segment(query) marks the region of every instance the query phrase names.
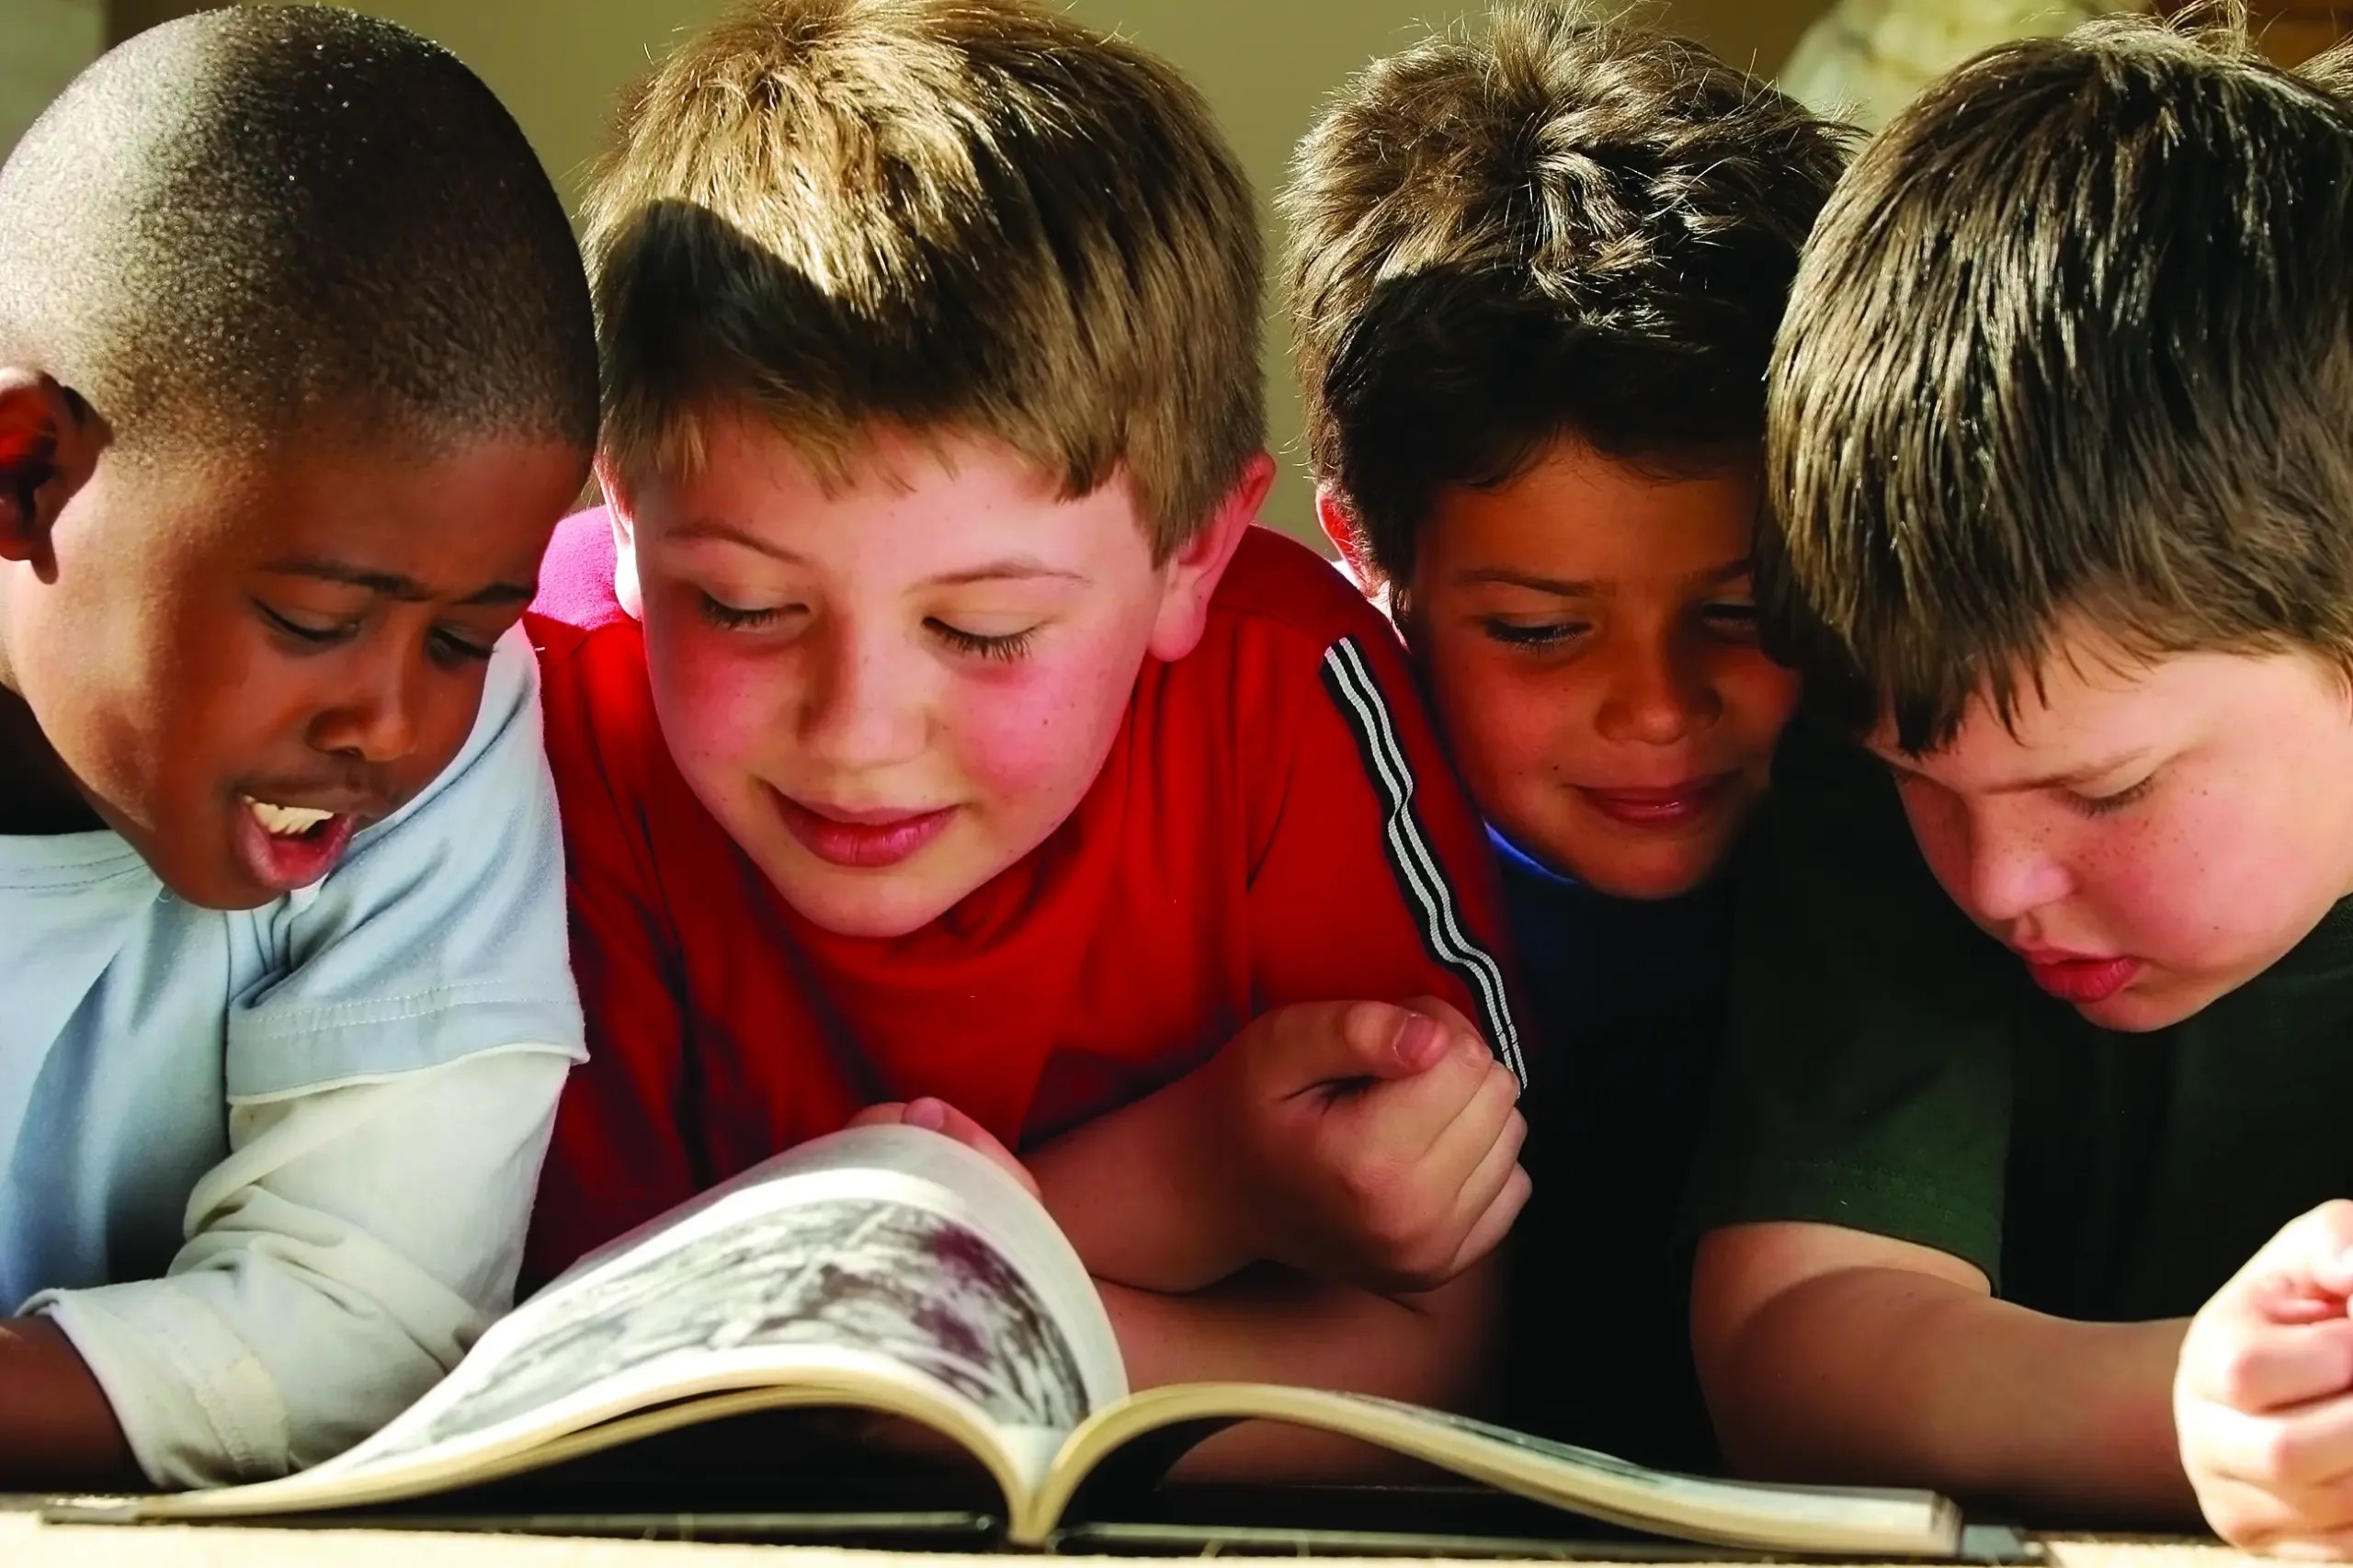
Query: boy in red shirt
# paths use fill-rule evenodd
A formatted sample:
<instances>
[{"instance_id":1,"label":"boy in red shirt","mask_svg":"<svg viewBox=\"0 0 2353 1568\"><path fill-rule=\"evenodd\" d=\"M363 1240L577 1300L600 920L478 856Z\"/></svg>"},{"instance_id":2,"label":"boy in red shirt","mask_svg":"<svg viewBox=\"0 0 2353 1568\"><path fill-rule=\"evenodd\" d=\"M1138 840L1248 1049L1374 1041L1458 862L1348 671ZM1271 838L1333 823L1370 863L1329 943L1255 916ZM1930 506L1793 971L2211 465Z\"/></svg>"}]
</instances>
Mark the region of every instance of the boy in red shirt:
<instances>
[{"instance_id":1,"label":"boy in red shirt","mask_svg":"<svg viewBox=\"0 0 2353 1568\"><path fill-rule=\"evenodd\" d=\"M1258 358L1260 253L1249 188L1196 94L1153 58L1017 0L880 6L842 0L768 0L688 43L633 98L586 210L607 370L606 512L566 524L547 562L538 623L593 1054L565 1100L535 1226L539 1277L710 1184L874 1106L1013 1150L1103 1285L1137 1383L1229 1375L1343 1386L1447 1403L1468 1398L1490 1297L1484 1257L1523 1202L1518 1053L1479 825L1445 766L1385 623L1311 551L1250 525L1269 484Z\"/></svg>"}]
</instances>

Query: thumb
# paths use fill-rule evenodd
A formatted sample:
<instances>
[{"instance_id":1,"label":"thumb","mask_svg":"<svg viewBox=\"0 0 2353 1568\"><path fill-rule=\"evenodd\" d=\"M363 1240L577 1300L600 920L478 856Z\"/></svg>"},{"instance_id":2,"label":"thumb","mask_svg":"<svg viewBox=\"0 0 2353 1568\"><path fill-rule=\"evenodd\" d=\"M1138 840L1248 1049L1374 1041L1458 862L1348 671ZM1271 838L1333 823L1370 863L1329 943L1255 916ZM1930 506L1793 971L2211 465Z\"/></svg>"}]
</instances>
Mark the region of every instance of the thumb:
<instances>
[{"instance_id":1,"label":"thumb","mask_svg":"<svg viewBox=\"0 0 2353 1568\"><path fill-rule=\"evenodd\" d=\"M1329 1026L1334 1036L1324 1079L1359 1078L1393 1079L1417 1075L1445 1059L1455 1036L1446 1017L1435 1017L1415 1005L1366 1001L1338 1005Z\"/></svg>"},{"instance_id":2,"label":"thumb","mask_svg":"<svg viewBox=\"0 0 2353 1568\"><path fill-rule=\"evenodd\" d=\"M2330 1303L2342 1312L2348 1298L2353 1298L2353 1201L2339 1199L2325 1203L2290 1222L2245 1266L2223 1290L2258 1306L2274 1308L2298 1299Z\"/></svg>"}]
</instances>

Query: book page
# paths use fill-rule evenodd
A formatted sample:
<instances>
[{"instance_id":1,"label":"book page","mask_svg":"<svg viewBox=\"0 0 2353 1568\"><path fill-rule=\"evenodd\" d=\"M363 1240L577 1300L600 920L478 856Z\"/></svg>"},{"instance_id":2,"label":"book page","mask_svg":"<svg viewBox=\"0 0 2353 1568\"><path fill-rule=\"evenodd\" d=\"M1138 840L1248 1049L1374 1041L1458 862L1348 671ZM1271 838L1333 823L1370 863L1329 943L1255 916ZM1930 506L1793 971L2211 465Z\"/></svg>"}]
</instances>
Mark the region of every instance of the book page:
<instances>
[{"instance_id":1,"label":"book page","mask_svg":"<svg viewBox=\"0 0 2353 1568\"><path fill-rule=\"evenodd\" d=\"M792 1150L587 1260L494 1326L450 1376L392 1424L349 1453L297 1477L161 1504L159 1514L339 1506L512 1471L499 1460L654 1405L789 1384L834 1393L833 1403L868 1403L932 1419L969 1443L991 1443L1022 1483L1033 1483L1064 1433L1126 1392L1115 1339L1085 1268L1040 1206L992 1162L934 1133L899 1126L852 1130ZM617 1425L641 1433L647 1420Z\"/></svg>"},{"instance_id":2,"label":"book page","mask_svg":"<svg viewBox=\"0 0 2353 1568\"><path fill-rule=\"evenodd\" d=\"M1065 1521L1063 1515L1099 1461L1156 1428L1215 1419L1257 1418L1289 1422L1355 1437L1491 1486L1611 1523L1697 1541L1756 1550L1949 1556L1958 1544L1961 1518L1950 1502L1925 1491L1738 1483L1648 1469L1619 1459L1469 1418L1372 1396L1279 1385L1204 1383L1155 1387L1093 1417L1068 1439L1049 1485L1015 1521L1016 1538L1039 1540Z\"/></svg>"}]
</instances>

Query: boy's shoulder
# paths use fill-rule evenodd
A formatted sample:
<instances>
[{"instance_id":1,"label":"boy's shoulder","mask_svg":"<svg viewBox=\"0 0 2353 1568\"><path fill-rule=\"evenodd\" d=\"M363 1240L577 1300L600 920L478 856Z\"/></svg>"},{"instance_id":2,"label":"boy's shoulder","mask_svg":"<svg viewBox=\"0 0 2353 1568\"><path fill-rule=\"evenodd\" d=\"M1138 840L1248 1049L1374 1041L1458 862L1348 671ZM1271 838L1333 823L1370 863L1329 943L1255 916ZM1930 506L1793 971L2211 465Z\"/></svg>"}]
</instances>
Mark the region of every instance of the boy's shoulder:
<instances>
[{"instance_id":1,"label":"boy's shoulder","mask_svg":"<svg viewBox=\"0 0 2353 1568\"><path fill-rule=\"evenodd\" d=\"M540 665L546 753L572 828L579 792L593 778L602 790L635 795L651 787L664 752L647 684L642 629L620 600L617 584L618 554L608 509L597 506L561 522L542 562L538 593L524 619Z\"/></svg>"},{"instance_id":2,"label":"boy's shoulder","mask_svg":"<svg viewBox=\"0 0 2353 1568\"><path fill-rule=\"evenodd\" d=\"M1213 597L1209 636L1259 647L1279 662L1287 653L1308 671L1317 667L1331 646L1349 638L1394 643L1394 630L1339 568L1294 539L1260 525L1248 529Z\"/></svg>"},{"instance_id":3,"label":"boy's shoulder","mask_svg":"<svg viewBox=\"0 0 2353 1568\"><path fill-rule=\"evenodd\" d=\"M535 645L540 649L543 665L551 650L571 650L600 631L625 629L634 633L636 623L619 601L616 580L618 558L609 509L601 506L574 514L559 523L542 560L537 594L528 611Z\"/></svg>"}]
</instances>

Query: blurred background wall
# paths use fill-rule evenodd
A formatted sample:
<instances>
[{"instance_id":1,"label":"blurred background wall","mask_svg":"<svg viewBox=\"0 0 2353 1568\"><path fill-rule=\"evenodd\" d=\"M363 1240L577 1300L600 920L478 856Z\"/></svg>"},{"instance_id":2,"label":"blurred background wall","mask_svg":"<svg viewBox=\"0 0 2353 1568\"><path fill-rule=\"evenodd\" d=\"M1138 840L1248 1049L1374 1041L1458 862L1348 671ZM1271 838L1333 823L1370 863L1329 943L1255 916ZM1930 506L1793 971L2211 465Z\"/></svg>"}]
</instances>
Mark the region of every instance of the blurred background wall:
<instances>
[{"instance_id":1,"label":"blurred background wall","mask_svg":"<svg viewBox=\"0 0 2353 1568\"><path fill-rule=\"evenodd\" d=\"M1068 0L1075 14L1165 55L1201 85L1266 199L1282 181L1290 152L1328 93L1366 62L1485 5L1458 0ZM568 198L576 193L585 166L600 144L611 98L683 29L698 27L724 7L724 0L346 0L438 40L468 62L510 106ZM1914 56L1974 49L2015 31L2053 31L2087 8L2137 6L2147 0L1592 0L1597 10L1633 13L1703 40L1727 59L1768 76L1779 72L1811 28L1803 58L1808 91L1850 108L1901 97ZM0 0L0 152L4 152L51 94L106 43L199 7L199 0ZM1267 519L1297 530L1311 530L1284 335L1270 310L1267 358L1276 445L1287 463ZM2257 4L2279 50L2298 58L2347 28L2353 5Z\"/></svg>"}]
</instances>

